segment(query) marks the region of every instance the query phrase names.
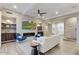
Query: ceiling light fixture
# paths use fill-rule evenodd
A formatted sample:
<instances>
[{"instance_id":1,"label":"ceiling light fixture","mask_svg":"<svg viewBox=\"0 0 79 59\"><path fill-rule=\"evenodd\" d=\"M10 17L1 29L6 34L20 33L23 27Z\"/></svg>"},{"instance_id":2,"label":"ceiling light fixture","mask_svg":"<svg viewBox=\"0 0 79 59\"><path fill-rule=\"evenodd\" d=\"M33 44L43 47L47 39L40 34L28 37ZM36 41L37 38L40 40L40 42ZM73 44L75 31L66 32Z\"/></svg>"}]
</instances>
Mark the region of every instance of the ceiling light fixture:
<instances>
[{"instance_id":1,"label":"ceiling light fixture","mask_svg":"<svg viewBox=\"0 0 79 59\"><path fill-rule=\"evenodd\" d=\"M9 23L11 21L9 20L5 20Z\"/></svg>"},{"instance_id":2,"label":"ceiling light fixture","mask_svg":"<svg viewBox=\"0 0 79 59\"><path fill-rule=\"evenodd\" d=\"M12 24L12 21L8 20L6 20L6 22Z\"/></svg>"},{"instance_id":3,"label":"ceiling light fixture","mask_svg":"<svg viewBox=\"0 0 79 59\"><path fill-rule=\"evenodd\" d=\"M56 11L56 14L60 13Z\"/></svg>"},{"instance_id":4,"label":"ceiling light fixture","mask_svg":"<svg viewBox=\"0 0 79 59\"><path fill-rule=\"evenodd\" d=\"M18 7L15 5L12 7L16 9Z\"/></svg>"}]
</instances>

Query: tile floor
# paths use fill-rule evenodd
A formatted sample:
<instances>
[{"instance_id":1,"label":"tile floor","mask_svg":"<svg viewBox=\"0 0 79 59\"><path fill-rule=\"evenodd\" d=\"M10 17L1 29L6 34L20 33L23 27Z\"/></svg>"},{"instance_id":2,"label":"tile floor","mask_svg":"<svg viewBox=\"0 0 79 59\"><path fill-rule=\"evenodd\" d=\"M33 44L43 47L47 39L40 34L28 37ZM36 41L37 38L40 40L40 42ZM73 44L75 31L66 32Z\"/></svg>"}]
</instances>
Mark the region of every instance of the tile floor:
<instances>
[{"instance_id":1,"label":"tile floor","mask_svg":"<svg viewBox=\"0 0 79 59\"><path fill-rule=\"evenodd\" d=\"M30 40L26 40L26 41L19 43L14 42L3 44L2 43L2 47L0 49L0 55L30 55L31 53ZM79 43L77 43L74 41L61 41L63 42L59 42L61 43L47 52L44 54L49 55L79 55Z\"/></svg>"}]
</instances>

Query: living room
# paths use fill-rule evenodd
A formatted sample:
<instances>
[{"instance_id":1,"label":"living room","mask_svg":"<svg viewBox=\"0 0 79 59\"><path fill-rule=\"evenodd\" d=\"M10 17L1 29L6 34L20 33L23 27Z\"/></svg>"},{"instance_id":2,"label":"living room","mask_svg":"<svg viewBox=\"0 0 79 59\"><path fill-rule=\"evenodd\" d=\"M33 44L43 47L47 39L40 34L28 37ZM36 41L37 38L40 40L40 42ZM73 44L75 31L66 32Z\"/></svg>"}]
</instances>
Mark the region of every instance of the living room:
<instances>
[{"instance_id":1,"label":"living room","mask_svg":"<svg viewBox=\"0 0 79 59\"><path fill-rule=\"evenodd\" d=\"M50 3L52 4L46 3L47 4L42 3L38 4L32 3L3 3L4 4L0 4L0 25L1 23L0 28L0 48L1 46L0 51L1 51L0 54L3 55L3 54L5 55L9 54L7 55L31 55L32 49L31 44L31 40L33 40L35 35L38 33L40 34L40 40L43 41L39 44L41 44L40 51L42 54L49 55L72 55L79 54L78 51L79 53L79 45L78 47L79 41L79 36L78 38L79 32L78 34L79 30L79 20L78 22L79 17L79 13L78 8L79 8L78 3L74 4L73 3L71 4L67 4L63 3L65 4L60 3L62 4L54 3L56 4ZM22 36L26 36L26 39L20 41L16 39L16 34L18 34L18 33ZM62 9L62 13L61 11ZM25 8L26 7L28 8Z\"/></svg>"}]
</instances>

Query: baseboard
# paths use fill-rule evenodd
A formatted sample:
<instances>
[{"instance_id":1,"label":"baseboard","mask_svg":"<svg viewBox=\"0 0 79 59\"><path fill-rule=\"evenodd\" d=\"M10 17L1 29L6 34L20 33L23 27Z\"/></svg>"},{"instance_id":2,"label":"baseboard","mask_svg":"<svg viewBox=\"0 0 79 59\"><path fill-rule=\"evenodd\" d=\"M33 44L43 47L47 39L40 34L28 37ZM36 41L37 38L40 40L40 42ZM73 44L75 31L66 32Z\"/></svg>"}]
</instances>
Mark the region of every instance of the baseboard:
<instances>
[{"instance_id":1,"label":"baseboard","mask_svg":"<svg viewBox=\"0 0 79 59\"><path fill-rule=\"evenodd\" d=\"M16 40L10 40L6 41L3 41L2 44L14 42L16 42Z\"/></svg>"},{"instance_id":2,"label":"baseboard","mask_svg":"<svg viewBox=\"0 0 79 59\"><path fill-rule=\"evenodd\" d=\"M62 40L69 41L76 41L76 39L69 38L65 38Z\"/></svg>"}]
</instances>

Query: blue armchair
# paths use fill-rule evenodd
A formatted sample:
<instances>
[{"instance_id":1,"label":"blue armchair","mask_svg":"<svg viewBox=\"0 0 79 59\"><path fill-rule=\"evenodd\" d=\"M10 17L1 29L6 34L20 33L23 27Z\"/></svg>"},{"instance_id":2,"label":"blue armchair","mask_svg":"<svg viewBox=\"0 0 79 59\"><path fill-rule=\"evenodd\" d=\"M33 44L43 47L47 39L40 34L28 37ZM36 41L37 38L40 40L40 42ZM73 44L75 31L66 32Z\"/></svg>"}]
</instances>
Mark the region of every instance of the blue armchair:
<instances>
[{"instance_id":1,"label":"blue armchair","mask_svg":"<svg viewBox=\"0 0 79 59\"><path fill-rule=\"evenodd\" d=\"M21 36L21 34L17 33L16 36L16 41L23 41L28 37L25 36Z\"/></svg>"}]
</instances>

